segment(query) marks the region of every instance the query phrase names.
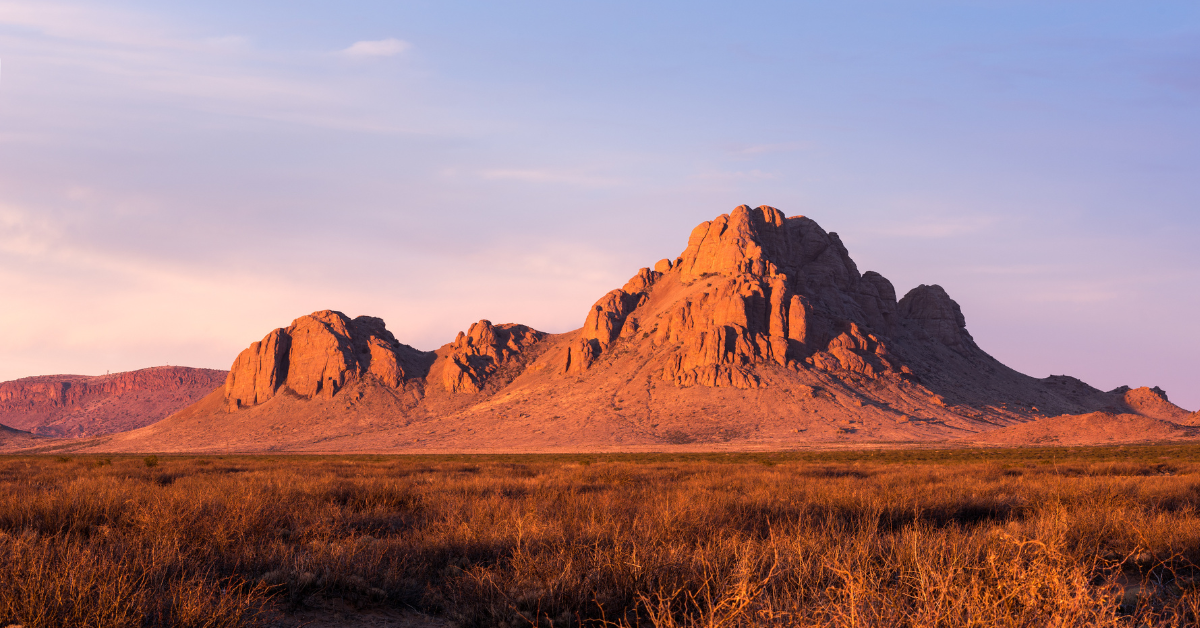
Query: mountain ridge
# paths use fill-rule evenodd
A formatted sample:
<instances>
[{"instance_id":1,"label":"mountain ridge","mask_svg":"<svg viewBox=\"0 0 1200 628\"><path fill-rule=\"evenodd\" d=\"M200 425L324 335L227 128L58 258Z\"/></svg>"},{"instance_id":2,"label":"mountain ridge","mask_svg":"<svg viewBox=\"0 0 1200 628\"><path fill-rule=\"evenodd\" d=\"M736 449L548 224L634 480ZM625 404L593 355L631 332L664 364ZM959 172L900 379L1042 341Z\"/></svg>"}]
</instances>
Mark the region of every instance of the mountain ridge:
<instances>
[{"instance_id":1,"label":"mountain ridge","mask_svg":"<svg viewBox=\"0 0 1200 628\"><path fill-rule=\"evenodd\" d=\"M958 440L1046 417L1104 412L1182 421L1189 414L1150 389L1103 392L1066 375L1035 379L1003 365L974 343L959 305L938 285L920 285L898 300L891 282L875 271L860 272L839 237L802 216L788 218L776 208L743 206L694 228L682 254L639 270L625 285L602 296L587 312L581 329L550 335L522 325L480 321L434 352L422 352L396 341L380 319L325 310L295 319L290 327L276 329L238 355L222 389L158 424L108 438L99 448L126 450L464 451L666 447L762 447L810 444L937 442Z\"/></svg>"}]
</instances>

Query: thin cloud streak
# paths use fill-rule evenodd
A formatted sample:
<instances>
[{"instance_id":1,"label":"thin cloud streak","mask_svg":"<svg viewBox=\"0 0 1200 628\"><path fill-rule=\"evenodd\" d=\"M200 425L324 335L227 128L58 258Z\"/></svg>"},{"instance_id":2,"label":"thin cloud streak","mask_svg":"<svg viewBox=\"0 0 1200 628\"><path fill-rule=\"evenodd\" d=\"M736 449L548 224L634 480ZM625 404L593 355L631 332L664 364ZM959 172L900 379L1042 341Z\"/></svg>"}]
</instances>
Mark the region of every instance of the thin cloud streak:
<instances>
[{"instance_id":1,"label":"thin cloud streak","mask_svg":"<svg viewBox=\"0 0 1200 628\"><path fill-rule=\"evenodd\" d=\"M902 223L893 223L874 230L874 234L890 237L922 239L939 239L954 238L978 233L993 227L999 221L995 217L987 216L968 216L966 217L949 217L937 219L919 219Z\"/></svg>"},{"instance_id":2,"label":"thin cloud streak","mask_svg":"<svg viewBox=\"0 0 1200 628\"><path fill-rule=\"evenodd\" d=\"M272 53L255 49L247 37L232 35L196 38L178 34L147 16L117 11L97 11L81 6L0 1L0 27L10 27L0 37L6 44L10 72L40 72L45 81L28 81L28 86L63 105L84 89L94 104L92 115L121 115L134 102L158 99L161 104L206 113L358 132L427 135L450 133L452 127L427 115L436 109L427 107L421 116L413 116L414 110L385 105L378 94L363 93L372 87L355 74L347 75L317 52ZM412 48L410 43L393 38L376 41L361 41L338 53L353 58L393 56ZM96 102L97 90L106 97Z\"/></svg>"},{"instance_id":3,"label":"thin cloud streak","mask_svg":"<svg viewBox=\"0 0 1200 628\"><path fill-rule=\"evenodd\" d=\"M358 41L340 52L345 56L362 58L371 57L389 57L398 55L412 48L412 43L393 38L383 40L365 41Z\"/></svg>"},{"instance_id":4,"label":"thin cloud streak","mask_svg":"<svg viewBox=\"0 0 1200 628\"><path fill-rule=\"evenodd\" d=\"M625 182L617 178L592 175L576 171L564 171L548 169L521 169L495 168L482 170L479 174L483 179L491 181L513 181L540 184L558 184L591 188L609 187L621 185Z\"/></svg>"}]
</instances>

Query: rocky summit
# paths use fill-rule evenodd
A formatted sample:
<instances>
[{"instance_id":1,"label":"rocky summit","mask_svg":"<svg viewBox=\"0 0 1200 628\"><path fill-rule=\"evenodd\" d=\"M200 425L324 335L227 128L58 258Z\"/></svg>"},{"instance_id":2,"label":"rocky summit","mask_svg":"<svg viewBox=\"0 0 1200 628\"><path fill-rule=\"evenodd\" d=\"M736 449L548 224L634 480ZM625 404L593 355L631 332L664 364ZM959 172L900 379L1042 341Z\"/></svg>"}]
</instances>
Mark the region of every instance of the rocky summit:
<instances>
[{"instance_id":1,"label":"rocky summit","mask_svg":"<svg viewBox=\"0 0 1200 628\"><path fill-rule=\"evenodd\" d=\"M860 272L839 237L805 216L787 217L776 208L743 206L694 228L682 253L637 271L625 285L604 295L583 316L580 330L552 335L521 325L479 321L435 352L421 352L397 341L379 319L324 311L304 316L251 345L237 357L223 386L200 402L159 423L88 445L101 450L256 451L547 451L768 449L820 445L989 442L987 435L1006 430L997 442L1100 423L1139 424L1128 417L1151 419L1163 438L1192 438L1194 430L1174 427L1196 420L1156 389L1100 391L1072 377L1031 378L999 363L974 342L960 306L938 285L920 285L898 299L893 285L877 271ZM1037 424L1024 432L1009 427ZM1086 421L1060 418L1087 415Z\"/></svg>"}]
</instances>

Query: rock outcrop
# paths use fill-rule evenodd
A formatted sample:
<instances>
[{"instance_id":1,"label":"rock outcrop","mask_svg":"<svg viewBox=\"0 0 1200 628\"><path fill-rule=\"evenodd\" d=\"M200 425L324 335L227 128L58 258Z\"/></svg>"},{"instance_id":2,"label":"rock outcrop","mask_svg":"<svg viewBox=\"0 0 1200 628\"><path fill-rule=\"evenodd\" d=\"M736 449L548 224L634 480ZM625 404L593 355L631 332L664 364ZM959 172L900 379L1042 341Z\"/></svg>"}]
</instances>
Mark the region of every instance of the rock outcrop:
<instances>
[{"instance_id":1,"label":"rock outcrop","mask_svg":"<svg viewBox=\"0 0 1200 628\"><path fill-rule=\"evenodd\" d=\"M285 390L301 398L332 397L350 382L371 378L390 388L399 388L425 377L433 360L432 352L422 352L396 341L381 319L365 316L350 319L339 311L323 310L297 319L288 327L274 330L260 341L254 343L237 357L226 379L225 394L227 410L233 411L261 404Z\"/></svg>"},{"instance_id":2,"label":"rock outcrop","mask_svg":"<svg viewBox=\"0 0 1200 628\"><path fill-rule=\"evenodd\" d=\"M921 285L908 292L898 304L897 311L904 327L920 342L935 342L947 347L964 356L976 355L980 350L967 330L965 319L958 304L952 300L942 287L937 285Z\"/></svg>"},{"instance_id":3,"label":"rock outcrop","mask_svg":"<svg viewBox=\"0 0 1200 628\"><path fill-rule=\"evenodd\" d=\"M1189 425L1192 414L1170 402L1165 391L1158 387L1147 387L1131 388L1127 386L1121 386L1107 393L1115 398L1110 407L1112 411L1131 413Z\"/></svg>"},{"instance_id":4,"label":"rock outcrop","mask_svg":"<svg viewBox=\"0 0 1200 628\"><path fill-rule=\"evenodd\" d=\"M466 333L460 332L450 347L450 351L442 368L442 384L447 391L455 393L477 393L483 388L490 376L522 354L531 346L544 338L546 334L523 325L505 324L497 326L485 319L473 324Z\"/></svg>"},{"instance_id":5,"label":"rock outcrop","mask_svg":"<svg viewBox=\"0 0 1200 628\"><path fill-rule=\"evenodd\" d=\"M75 437L100 435L135 429L161 419L178 410L193 403L220 386L226 376L226 371L172 366L163 366L99 376L65 375L36 376L0 383L0 423L43 436Z\"/></svg>"},{"instance_id":6,"label":"rock outcrop","mask_svg":"<svg viewBox=\"0 0 1200 628\"><path fill-rule=\"evenodd\" d=\"M643 268L620 289L611 291L594 304L585 320L578 339L566 350L561 372L572 374L577 374L587 370L595 359L622 335L630 336L638 332L639 326L636 320L628 321L629 314L646 301L648 291L663 273Z\"/></svg>"},{"instance_id":7,"label":"rock outcrop","mask_svg":"<svg viewBox=\"0 0 1200 628\"><path fill-rule=\"evenodd\" d=\"M884 336L892 332L899 317L894 287L877 272L860 273L836 234L827 233L807 217L788 218L775 208L742 206L693 230L684 253L675 260L661 260L653 270L644 267L624 288L609 293L592 307L577 341L567 350L562 371L577 374L586 370L619 338L636 338L640 330L652 347L673 347L661 377L680 386L702 385L753 388L762 385L754 365L773 364L784 368L843 370L869 377L902 372L903 368L890 354ZM647 307L653 287L665 277L674 279L679 286L667 307ZM938 305L919 291L915 300Z\"/></svg>"}]
</instances>

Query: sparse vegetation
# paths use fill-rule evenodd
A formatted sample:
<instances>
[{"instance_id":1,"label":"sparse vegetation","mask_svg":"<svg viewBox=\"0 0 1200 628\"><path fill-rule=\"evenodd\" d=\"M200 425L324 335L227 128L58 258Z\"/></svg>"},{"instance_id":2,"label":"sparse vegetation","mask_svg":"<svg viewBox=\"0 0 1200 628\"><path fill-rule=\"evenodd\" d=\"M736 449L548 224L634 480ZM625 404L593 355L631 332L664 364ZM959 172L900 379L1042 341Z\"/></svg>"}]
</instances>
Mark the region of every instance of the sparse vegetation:
<instances>
[{"instance_id":1,"label":"sparse vegetation","mask_svg":"<svg viewBox=\"0 0 1200 628\"><path fill-rule=\"evenodd\" d=\"M0 626L246 626L263 624L324 596L356 606L413 607L465 626L1131 626L1188 626L1200 619L1200 446L1176 446L1065 450L907 451L770 454L375 457L161 457L64 458L0 457Z\"/></svg>"}]
</instances>

